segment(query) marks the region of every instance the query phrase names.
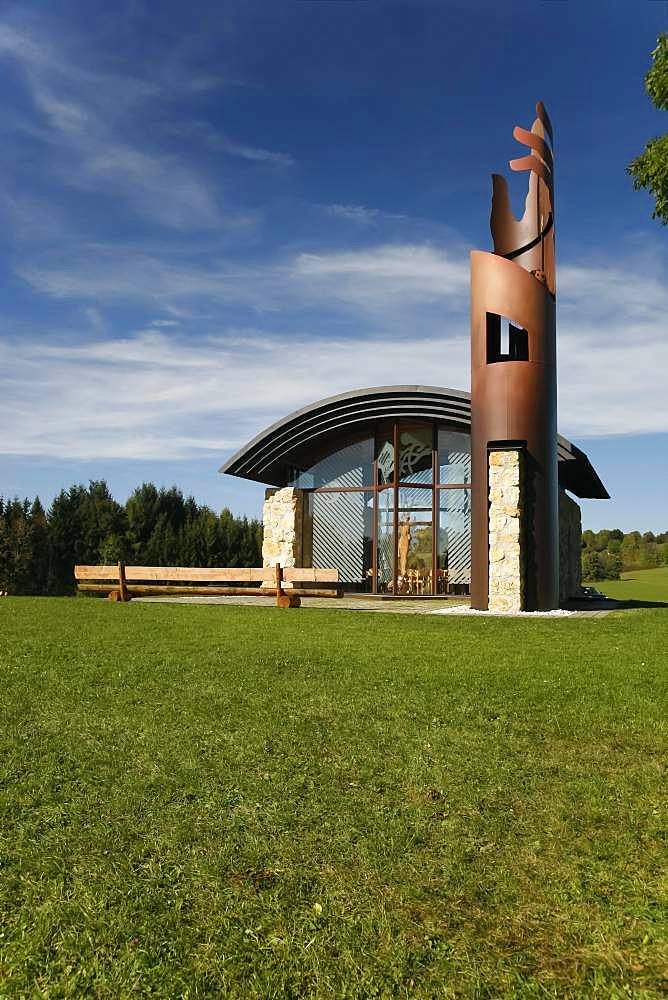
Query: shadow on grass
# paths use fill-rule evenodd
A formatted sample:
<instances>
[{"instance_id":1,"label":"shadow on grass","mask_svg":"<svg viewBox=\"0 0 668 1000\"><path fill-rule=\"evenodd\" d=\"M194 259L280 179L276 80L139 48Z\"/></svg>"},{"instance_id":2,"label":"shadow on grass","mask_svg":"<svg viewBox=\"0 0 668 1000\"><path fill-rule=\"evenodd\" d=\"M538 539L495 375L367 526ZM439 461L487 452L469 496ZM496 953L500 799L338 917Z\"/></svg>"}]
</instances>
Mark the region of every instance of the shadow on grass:
<instances>
[{"instance_id":1,"label":"shadow on grass","mask_svg":"<svg viewBox=\"0 0 668 1000\"><path fill-rule=\"evenodd\" d=\"M568 610L581 611L615 611L631 609L639 609L668 608L668 602L626 598L627 599L615 598L607 598L607 599L580 601L574 600L566 602L563 606Z\"/></svg>"},{"instance_id":2,"label":"shadow on grass","mask_svg":"<svg viewBox=\"0 0 668 1000\"><path fill-rule=\"evenodd\" d=\"M668 608L668 602L662 601L655 601L635 599L628 599L624 600L615 599L616 610L639 608Z\"/></svg>"}]
</instances>

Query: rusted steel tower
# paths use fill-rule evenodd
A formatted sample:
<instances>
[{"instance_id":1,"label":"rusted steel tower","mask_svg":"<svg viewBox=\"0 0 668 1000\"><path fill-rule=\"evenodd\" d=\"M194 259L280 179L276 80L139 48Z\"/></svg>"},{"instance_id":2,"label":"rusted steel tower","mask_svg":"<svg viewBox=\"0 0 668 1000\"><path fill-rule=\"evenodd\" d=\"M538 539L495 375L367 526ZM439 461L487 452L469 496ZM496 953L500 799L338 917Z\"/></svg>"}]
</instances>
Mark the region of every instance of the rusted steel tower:
<instances>
[{"instance_id":1,"label":"rusted steel tower","mask_svg":"<svg viewBox=\"0 0 668 1000\"><path fill-rule=\"evenodd\" d=\"M472 451L472 607L487 610L490 591L490 452L515 448L521 458L522 605L525 610L549 610L559 606L558 551L557 415L553 163L553 132L544 104L538 102L531 131L516 126L512 135L530 150L528 155L510 161L511 169L530 172L524 216L517 221L512 214L507 183L503 176L493 175L491 225L494 253L475 251L471 256Z\"/></svg>"}]
</instances>

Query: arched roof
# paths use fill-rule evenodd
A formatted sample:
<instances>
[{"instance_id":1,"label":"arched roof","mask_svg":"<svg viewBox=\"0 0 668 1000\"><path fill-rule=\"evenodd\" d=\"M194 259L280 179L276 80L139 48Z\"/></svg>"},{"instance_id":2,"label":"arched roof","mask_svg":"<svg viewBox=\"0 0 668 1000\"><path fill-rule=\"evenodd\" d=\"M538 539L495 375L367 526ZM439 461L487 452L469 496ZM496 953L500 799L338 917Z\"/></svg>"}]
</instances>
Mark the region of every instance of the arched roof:
<instances>
[{"instance_id":1,"label":"arched roof","mask_svg":"<svg viewBox=\"0 0 668 1000\"><path fill-rule=\"evenodd\" d=\"M371 432L378 421L396 419L414 419L435 421L456 430L470 433L471 417L470 393L442 387L411 385L398 385L358 389L317 401L290 414L260 433L234 455L221 467L220 472L274 486L286 485L290 467L308 468L335 438L345 438L367 430ZM608 498L608 494L585 454L559 434L558 438L559 480L561 486L581 497Z\"/></svg>"}]
</instances>

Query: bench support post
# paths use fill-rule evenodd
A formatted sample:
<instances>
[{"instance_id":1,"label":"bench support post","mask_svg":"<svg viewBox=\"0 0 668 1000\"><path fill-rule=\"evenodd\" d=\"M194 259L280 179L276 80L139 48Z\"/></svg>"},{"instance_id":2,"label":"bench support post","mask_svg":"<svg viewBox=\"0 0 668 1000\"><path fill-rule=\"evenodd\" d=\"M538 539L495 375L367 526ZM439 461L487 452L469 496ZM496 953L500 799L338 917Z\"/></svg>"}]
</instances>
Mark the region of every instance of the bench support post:
<instances>
[{"instance_id":1,"label":"bench support post","mask_svg":"<svg viewBox=\"0 0 668 1000\"><path fill-rule=\"evenodd\" d=\"M275 567L275 577L276 599L277 607L282 608L301 607L301 601L298 595L291 593L286 593L282 588L283 577L282 568L279 562Z\"/></svg>"},{"instance_id":2,"label":"bench support post","mask_svg":"<svg viewBox=\"0 0 668 1000\"><path fill-rule=\"evenodd\" d=\"M112 590L108 596L108 600L116 602L121 602L125 603L130 601L130 596L127 589L125 570L125 566L124 562L120 561L118 563L118 577L119 583L118 590Z\"/></svg>"}]
</instances>

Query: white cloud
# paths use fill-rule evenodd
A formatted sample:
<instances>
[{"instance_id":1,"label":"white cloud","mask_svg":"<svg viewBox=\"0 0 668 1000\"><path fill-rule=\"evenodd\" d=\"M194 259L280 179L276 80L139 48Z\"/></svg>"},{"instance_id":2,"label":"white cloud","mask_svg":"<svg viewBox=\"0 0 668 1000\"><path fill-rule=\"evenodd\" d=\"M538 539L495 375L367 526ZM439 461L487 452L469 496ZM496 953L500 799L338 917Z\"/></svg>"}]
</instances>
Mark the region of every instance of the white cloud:
<instances>
[{"instance_id":1,"label":"white cloud","mask_svg":"<svg viewBox=\"0 0 668 1000\"><path fill-rule=\"evenodd\" d=\"M327 214L333 217L358 224L365 225L369 225L375 223L381 214L378 209L355 205L337 204L333 204L326 207Z\"/></svg>"},{"instance_id":2,"label":"white cloud","mask_svg":"<svg viewBox=\"0 0 668 1000\"><path fill-rule=\"evenodd\" d=\"M64 263L62 251L58 258L46 256L40 263L33 254L31 262L16 266L17 273L39 291L60 299L77 299L111 303L115 302L157 304L166 309L194 299L215 302L247 302L261 308L267 308L279 293L283 269L276 266L257 268L212 260L204 266L135 252L131 248L89 245L76 252Z\"/></svg>"},{"instance_id":3,"label":"white cloud","mask_svg":"<svg viewBox=\"0 0 668 1000\"><path fill-rule=\"evenodd\" d=\"M655 261L654 274L648 272L641 261L631 260L624 266L591 266L586 263L561 267L557 272L559 308L563 317L575 325L581 317L586 324L594 316L602 334L607 326L611 334L622 333L629 321L637 324L636 335L645 327L651 332L661 315L668 316L668 286L665 273L659 258ZM618 322L623 315L624 325Z\"/></svg>"},{"instance_id":4,"label":"white cloud","mask_svg":"<svg viewBox=\"0 0 668 1000\"><path fill-rule=\"evenodd\" d=\"M212 228L223 223L215 195L205 183L191 170L168 156L150 155L126 145L103 142L98 146L86 139L82 174L70 180L75 186L94 189L101 185L125 198L144 215L149 216L163 225L177 229Z\"/></svg>"},{"instance_id":5,"label":"white cloud","mask_svg":"<svg viewBox=\"0 0 668 1000\"><path fill-rule=\"evenodd\" d=\"M466 385L468 364L467 340L451 341L447 348L432 338L416 338L410 341L385 342L371 339L325 341L305 335L276 337L256 331L231 331L224 337L186 343L150 329L127 339L58 347L48 343L0 342L0 421L13 432L2 437L2 453L77 459L189 458L210 453L216 462L272 421L315 399L360 386L405 381L407 363L410 359L411 380L432 383L435 370L443 373L446 384Z\"/></svg>"},{"instance_id":6,"label":"white cloud","mask_svg":"<svg viewBox=\"0 0 668 1000\"><path fill-rule=\"evenodd\" d=\"M314 294L349 302L376 312L394 310L398 302L404 305L425 305L436 302L465 303L468 295L469 269L467 255L428 245L390 244L363 250L324 254L300 254L293 264L293 275Z\"/></svg>"},{"instance_id":7,"label":"white cloud","mask_svg":"<svg viewBox=\"0 0 668 1000\"><path fill-rule=\"evenodd\" d=\"M182 136L194 136L200 138L209 149L253 162L267 163L274 166L283 167L293 166L296 162L291 154L284 152L270 150L233 139L206 121L195 121L187 124L171 125L170 132Z\"/></svg>"},{"instance_id":8,"label":"white cloud","mask_svg":"<svg viewBox=\"0 0 668 1000\"><path fill-rule=\"evenodd\" d=\"M582 264L562 266L558 272L558 332L559 406L562 425L576 435L586 436L662 432L668 432L668 407L664 383L668 365L668 288L660 254L649 269L643 260L631 259L607 266Z\"/></svg>"},{"instance_id":9,"label":"white cloud","mask_svg":"<svg viewBox=\"0 0 668 1000\"><path fill-rule=\"evenodd\" d=\"M93 303L141 301L176 319L148 320L148 328L127 338L93 341L68 347L21 342L6 346L4 385L0 413L4 425L19 428L3 446L16 454L51 454L63 457L186 457L198 451L221 456L290 410L327 395L365 385L423 383L465 388L469 385L468 320L468 260L463 249L425 244L385 244L358 250L310 254L245 267L223 260L202 267L92 247L69 265L45 263L24 268L23 275L44 293ZM612 266L568 265L560 269L558 334L560 430L570 437L668 432L665 374L668 369L668 294L659 259L653 272L631 260ZM212 324L230 303L253 308L263 314L263 330L227 329L206 339L189 328L189 308L194 302L199 327L217 333ZM309 336L303 317L305 306L320 315ZM355 336L332 333L342 315ZM164 325L179 320L178 337Z\"/></svg>"},{"instance_id":10,"label":"white cloud","mask_svg":"<svg viewBox=\"0 0 668 1000\"><path fill-rule=\"evenodd\" d=\"M563 325L558 340L559 403L560 425L565 433L583 437L651 433L668 433L668 404L666 400L665 374L668 370L668 343L660 327L651 328L637 324L626 324L623 320L610 329L589 324Z\"/></svg>"},{"instance_id":11,"label":"white cloud","mask_svg":"<svg viewBox=\"0 0 668 1000\"><path fill-rule=\"evenodd\" d=\"M141 104L159 93L155 85L131 77L91 72L82 68L78 60L61 53L51 45L5 24L0 23L0 55L14 59L23 74L35 107L46 125L40 129L30 123L25 127L30 134L49 145L49 170L69 186L109 193L128 202L134 211L163 225L178 229L215 228L226 222L219 206L219 194L203 176L189 164L142 146L140 140L130 138L132 126L139 127Z\"/></svg>"},{"instance_id":12,"label":"white cloud","mask_svg":"<svg viewBox=\"0 0 668 1000\"><path fill-rule=\"evenodd\" d=\"M397 327L412 319L441 329L443 307L462 313L468 306L468 262L466 253L427 245L391 244L342 253L300 254L292 258L245 266L226 261L212 261L205 266L174 262L122 249L88 246L64 264L61 251L56 259L32 260L17 267L18 273L36 289L57 298L102 301L136 301L156 303L163 308L178 307L189 300L204 299L214 304L235 303L263 312L316 306L357 315Z\"/></svg>"},{"instance_id":13,"label":"white cloud","mask_svg":"<svg viewBox=\"0 0 668 1000\"><path fill-rule=\"evenodd\" d=\"M365 335L352 339L240 329L202 339L185 339L152 327L127 338L89 341L73 346L5 340L0 342L0 421L13 430L3 438L3 453L68 458L182 459L210 454L215 462L276 419L313 400L356 387L407 382L465 388L469 385L468 335L465 328L447 339L432 330L385 337ZM665 373L668 369L668 349L662 325L627 325L622 314L615 327L601 331L595 324L563 324L559 340L560 430L570 437L660 432L668 433L668 408L665 403Z\"/></svg>"},{"instance_id":14,"label":"white cloud","mask_svg":"<svg viewBox=\"0 0 668 1000\"><path fill-rule=\"evenodd\" d=\"M232 140L226 137L221 137L221 143L224 150L232 155L254 162L264 162L279 166L290 166L294 165L294 159L290 154L283 152L278 152L248 145Z\"/></svg>"}]
</instances>

